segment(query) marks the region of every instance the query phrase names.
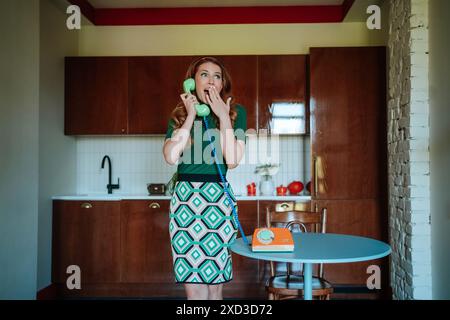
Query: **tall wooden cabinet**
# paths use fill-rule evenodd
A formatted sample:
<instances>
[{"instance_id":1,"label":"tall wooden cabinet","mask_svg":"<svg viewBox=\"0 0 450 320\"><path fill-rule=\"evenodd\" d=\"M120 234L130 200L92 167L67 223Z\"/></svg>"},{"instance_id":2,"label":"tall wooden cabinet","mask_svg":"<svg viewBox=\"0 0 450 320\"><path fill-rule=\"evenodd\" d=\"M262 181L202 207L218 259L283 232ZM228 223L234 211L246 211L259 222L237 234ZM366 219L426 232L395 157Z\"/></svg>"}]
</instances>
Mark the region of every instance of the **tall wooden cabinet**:
<instances>
[{"instance_id":1,"label":"tall wooden cabinet","mask_svg":"<svg viewBox=\"0 0 450 320\"><path fill-rule=\"evenodd\" d=\"M362 47L360 48L311 48L310 53L310 106L311 110L310 123L311 127L312 173L312 192L313 208L320 210L325 206L328 210L328 232L366 236L388 242L387 179L386 96L386 65L385 61L386 51L385 47ZM357 284L365 285L367 277L366 268L377 261L342 265L326 265L326 278L334 283ZM383 258L382 277L386 280L389 274L387 262L387 258Z\"/></svg>"},{"instance_id":2,"label":"tall wooden cabinet","mask_svg":"<svg viewBox=\"0 0 450 320\"><path fill-rule=\"evenodd\" d=\"M327 207L327 233L347 234L372 238L388 242L387 227L388 225L386 207L385 202L381 199L357 199L353 200L320 200L312 202L312 206L320 210ZM348 285L355 285L365 287L368 276L367 269L370 265L379 265L382 278L382 290L387 289L389 276L389 257L362 262L339 264L324 264L325 278L334 284Z\"/></svg>"},{"instance_id":3,"label":"tall wooden cabinet","mask_svg":"<svg viewBox=\"0 0 450 320\"><path fill-rule=\"evenodd\" d=\"M316 184L313 184L313 195L315 199L356 199L379 198L386 194L386 96L385 47L365 48L311 48L310 66L311 112L311 138L312 156L316 166L312 171L318 173Z\"/></svg>"}]
</instances>

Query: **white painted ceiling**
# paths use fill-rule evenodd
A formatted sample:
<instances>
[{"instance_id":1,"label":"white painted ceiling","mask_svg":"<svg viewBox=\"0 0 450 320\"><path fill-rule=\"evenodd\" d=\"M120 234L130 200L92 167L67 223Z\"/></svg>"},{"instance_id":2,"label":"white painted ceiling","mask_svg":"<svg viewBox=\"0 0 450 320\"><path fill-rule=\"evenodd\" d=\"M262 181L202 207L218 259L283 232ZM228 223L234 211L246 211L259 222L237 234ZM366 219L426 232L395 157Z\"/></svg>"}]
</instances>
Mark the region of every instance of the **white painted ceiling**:
<instances>
[{"instance_id":1,"label":"white painted ceiling","mask_svg":"<svg viewBox=\"0 0 450 320\"><path fill-rule=\"evenodd\" d=\"M94 8L147 8L170 7L216 7L239 6L283 6L306 5L341 5L344 0L125 0L88 0Z\"/></svg>"}]
</instances>

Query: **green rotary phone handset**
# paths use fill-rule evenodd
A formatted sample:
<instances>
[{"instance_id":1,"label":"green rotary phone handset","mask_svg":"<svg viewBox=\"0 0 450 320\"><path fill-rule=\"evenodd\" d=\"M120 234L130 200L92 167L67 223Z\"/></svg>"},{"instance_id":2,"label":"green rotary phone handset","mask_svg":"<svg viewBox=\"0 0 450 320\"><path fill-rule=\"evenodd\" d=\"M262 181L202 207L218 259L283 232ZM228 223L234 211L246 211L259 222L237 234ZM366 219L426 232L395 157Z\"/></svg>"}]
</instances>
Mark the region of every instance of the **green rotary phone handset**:
<instances>
[{"instance_id":1,"label":"green rotary phone handset","mask_svg":"<svg viewBox=\"0 0 450 320\"><path fill-rule=\"evenodd\" d=\"M203 117L208 116L210 112L209 106L205 104L196 104L195 107L198 116ZM191 92L195 90L195 80L191 78L187 79L183 82L183 88L185 93L187 94L191 94Z\"/></svg>"}]
</instances>

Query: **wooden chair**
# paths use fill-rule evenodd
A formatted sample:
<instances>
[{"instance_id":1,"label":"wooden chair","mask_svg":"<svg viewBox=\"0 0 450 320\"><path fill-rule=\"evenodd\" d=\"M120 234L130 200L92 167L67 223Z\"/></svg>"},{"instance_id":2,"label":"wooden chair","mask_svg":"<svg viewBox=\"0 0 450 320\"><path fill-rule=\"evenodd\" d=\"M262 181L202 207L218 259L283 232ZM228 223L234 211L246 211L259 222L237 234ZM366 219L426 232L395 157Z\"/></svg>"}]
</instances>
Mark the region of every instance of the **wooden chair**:
<instances>
[{"instance_id":1,"label":"wooden chair","mask_svg":"<svg viewBox=\"0 0 450 320\"><path fill-rule=\"evenodd\" d=\"M275 211L266 208L266 223L267 227L273 227L283 225L292 231L293 226L298 226L300 232L320 232L324 233L326 230L326 207L321 212L299 211L294 209L293 205L287 204L283 206L277 206ZM302 274L299 275L291 273L292 266L291 262L286 264L287 269L286 273L280 274L276 271L276 265L272 260L270 263L270 277L266 283L266 290L269 295L269 300L282 300L303 297L304 293L303 268L302 269ZM333 294L333 288L331 284L323 278L323 265L320 264L317 272L313 274L312 287L312 293L313 299L325 300L329 300L331 292Z\"/></svg>"}]
</instances>

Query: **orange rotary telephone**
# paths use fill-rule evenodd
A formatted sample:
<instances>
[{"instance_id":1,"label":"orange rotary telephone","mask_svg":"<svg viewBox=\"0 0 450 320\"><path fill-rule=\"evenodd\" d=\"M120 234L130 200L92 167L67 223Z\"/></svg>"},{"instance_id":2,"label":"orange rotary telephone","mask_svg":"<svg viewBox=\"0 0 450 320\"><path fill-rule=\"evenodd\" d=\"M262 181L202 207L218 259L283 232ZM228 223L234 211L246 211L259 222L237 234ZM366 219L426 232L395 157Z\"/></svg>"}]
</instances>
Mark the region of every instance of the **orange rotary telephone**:
<instances>
[{"instance_id":1,"label":"orange rotary telephone","mask_svg":"<svg viewBox=\"0 0 450 320\"><path fill-rule=\"evenodd\" d=\"M294 249L294 242L290 230L287 228L257 228L254 232L252 239L252 252L292 252Z\"/></svg>"}]
</instances>

